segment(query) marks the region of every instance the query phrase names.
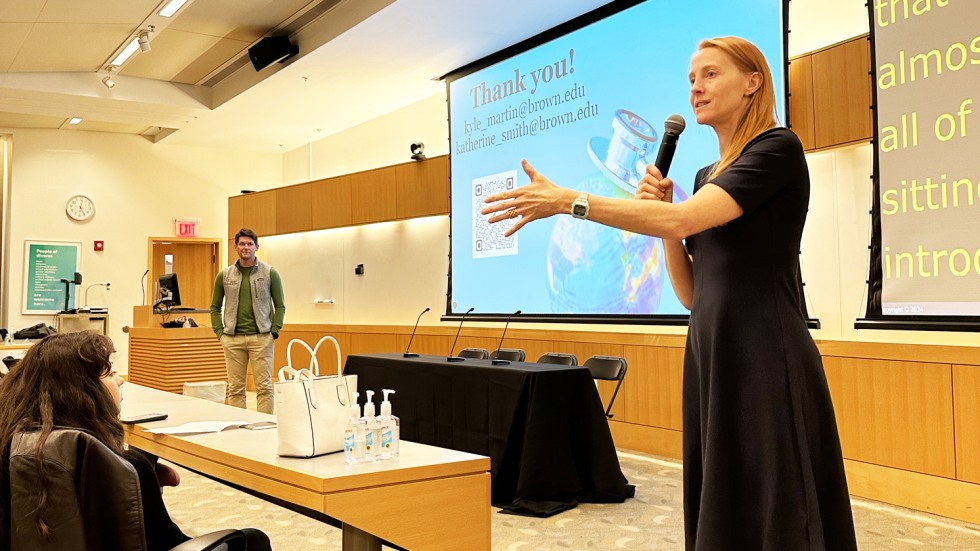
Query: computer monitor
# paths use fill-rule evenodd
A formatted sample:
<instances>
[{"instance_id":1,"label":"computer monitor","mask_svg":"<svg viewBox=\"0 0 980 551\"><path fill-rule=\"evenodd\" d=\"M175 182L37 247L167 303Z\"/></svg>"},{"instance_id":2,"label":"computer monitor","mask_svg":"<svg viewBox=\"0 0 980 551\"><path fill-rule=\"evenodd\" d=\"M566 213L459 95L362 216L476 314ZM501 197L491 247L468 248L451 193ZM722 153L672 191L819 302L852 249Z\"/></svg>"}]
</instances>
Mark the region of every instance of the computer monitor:
<instances>
[{"instance_id":1,"label":"computer monitor","mask_svg":"<svg viewBox=\"0 0 980 551\"><path fill-rule=\"evenodd\" d=\"M181 302L178 281L176 272L159 276L159 288L160 298L155 302L155 306L168 308L181 305Z\"/></svg>"}]
</instances>

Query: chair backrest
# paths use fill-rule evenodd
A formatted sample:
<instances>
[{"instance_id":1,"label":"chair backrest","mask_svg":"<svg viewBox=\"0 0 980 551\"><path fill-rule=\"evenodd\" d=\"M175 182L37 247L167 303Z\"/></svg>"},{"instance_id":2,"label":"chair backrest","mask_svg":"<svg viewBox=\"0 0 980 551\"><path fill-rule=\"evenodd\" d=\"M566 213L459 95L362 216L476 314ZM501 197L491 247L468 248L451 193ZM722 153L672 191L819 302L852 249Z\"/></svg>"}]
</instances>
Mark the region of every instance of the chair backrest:
<instances>
[{"instance_id":1,"label":"chair backrest","mask_svg":"<svg viewBox=\"0 0 980 551\"><path fill-rule=\"evenodd\" d=\"M146 549L139 483L135 468L88 433L78 430L66 429L52 431L43 447L44 462L50 483L46 519L52 529L49 538L45 539L37 531L36 505L39 480L34 453L39 437L39 432L19 432L11 442L9 467L11 530L11 549L57 550L66 549L96 550L104 548L142 550Z\"/></svg>"},{"instance_id":2,"label":"chair backrest","mask_svg":"<svg viewBox=\"0 0 980 551\"><path fill-rule=\"evenodd\" d=\"M490 354L490 359L499 359L517 362L521 362L525 361L526 355L524 350L520 349L513 349L501 348Z\"/></svg>"},{"instance_id":3,"label":"chair backrest","mask_svg":"<svg viewBox=\"0 0 980 551\"><path fill-rule=\"evenodd\" d=\"M537 363L554 364L573 366L578 366L578 357L574 354L550 352L542 355L537 361Z\"/></svg>"},{"instance_id":4,"label":"chair backrest","mask_svg":"<svg viewBox=\"0 0 980 551\"><path fill-rule=\"evenodd\" d=\"M11 441L7 481L10 488L10 550L57 551L68 549L83 551L121 550L140 551L147 549L139 475L131 463L116 454L89 433L75 429L59 429L51 432L43 447L45 473L49 481L49 491L45 518L51 529L47 539L37 532L37 494L40 483L35 456L39 432L20 432ZM246 551L246 539L243 531L231 529L214 532L193 538L177 546L176 551L207 551L219 549L230 551Z\"/></svg>"},{"instance_id":5,"label":"chair backrest","mask_svg":"<svg viewBox=\"0 0 980 551\"><path fill-rule=\"evenodd\" d=\"M624 357L595 355L587 359L583 365L588 368L594 379L603 380L613 380L618 382L606 408L606 415L608 419L612 417L611 409L615 401L627 371L628 364Z\"/></svg>"},{"instance_id":6,"label":"chair backrest","mask_svg":"<svg viewBox=\"0 0 980 551\"><path fill-rule=\"evenodd\" d=\"M464 348L458 355L459 357L475 359L489 359L489 353L486 349L480 348Z\"/></svg>"}]
</instances>

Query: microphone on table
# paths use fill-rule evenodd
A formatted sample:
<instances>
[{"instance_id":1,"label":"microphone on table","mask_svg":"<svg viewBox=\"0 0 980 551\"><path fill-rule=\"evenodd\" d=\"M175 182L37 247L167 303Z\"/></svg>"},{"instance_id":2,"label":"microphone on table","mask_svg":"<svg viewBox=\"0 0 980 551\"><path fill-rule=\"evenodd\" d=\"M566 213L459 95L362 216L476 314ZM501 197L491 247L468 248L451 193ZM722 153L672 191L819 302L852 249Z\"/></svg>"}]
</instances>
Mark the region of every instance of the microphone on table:
<instances>
[{"instance_id":1,"label":"microphone on table","mask_svg":"<svg viewBox=\"0 0 980 551\"><path fill-rule=\"evenodd\" d=\"M666 177L675 152L677 143L679 136L686 127L685 121L681 115L677 114L672 114L664 122L665 130L664 135L654 164L660 171L662 176Z\"/></svg>"},{"instance_id":2,"label":"microphone on table","mask_svg":"<svg viewBox=\"0 0 980 551\"><path fill-rule=\"evenodd\" d=\"M412 358L419 357L419 353L413 353L409 352L412 342L422 315L431 309L427 306L418 316L416 323L405 351L402 357L408 358Z\"/></svg>"},{"instance_id":3,"label":"microphone on table","mask_svg":"<svg viewBox=\"0 0 980 551\"><path fill-rule=\"evenodd\" d=\"M452 355L455 348L465 317L476 308L472 307L464 313L462 317L451 349L450 354L446 359L449 362L453 362L464 361L464 358Z\"/></svg>"},{"instance_id":4,"label":"microphone on table","mask_svg":"<svg viewBox=\"0 0 980 551\"><path fill-rule=\"evenodd\" d=\"M497 350L494 352L493 357L494 359L491 361L492 365L506 365L512 363L508 360L502 359L497 358L497 354L498 355L502 346L509 322L514 315L519 315L522 311L519 309L513 313L508 316L505 324Z\"/></svg>"}]
</instances>

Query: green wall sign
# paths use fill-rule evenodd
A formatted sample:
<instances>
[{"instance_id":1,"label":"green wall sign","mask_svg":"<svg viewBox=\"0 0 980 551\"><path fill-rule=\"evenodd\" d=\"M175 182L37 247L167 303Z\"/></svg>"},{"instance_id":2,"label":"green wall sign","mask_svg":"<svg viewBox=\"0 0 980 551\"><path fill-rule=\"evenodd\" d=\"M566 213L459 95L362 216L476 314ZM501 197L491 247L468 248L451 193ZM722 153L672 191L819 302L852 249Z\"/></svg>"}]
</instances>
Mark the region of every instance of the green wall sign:
<instances>
[{"instance_id":1,"label":"green wall sign","mask_svg":"<svg viewBox=\"0 0 980 551\"><path fill-rule=\"evenodd\" d=\"M25 279L23 309L22 314L50 314L60 312L65 306L66 285L61 279L72 280L78 268L81 251L81 243L57 242L25 241ZM70 284L68 308L74 308L76 291L74 284Z\"/></svg>"}]
</instances>

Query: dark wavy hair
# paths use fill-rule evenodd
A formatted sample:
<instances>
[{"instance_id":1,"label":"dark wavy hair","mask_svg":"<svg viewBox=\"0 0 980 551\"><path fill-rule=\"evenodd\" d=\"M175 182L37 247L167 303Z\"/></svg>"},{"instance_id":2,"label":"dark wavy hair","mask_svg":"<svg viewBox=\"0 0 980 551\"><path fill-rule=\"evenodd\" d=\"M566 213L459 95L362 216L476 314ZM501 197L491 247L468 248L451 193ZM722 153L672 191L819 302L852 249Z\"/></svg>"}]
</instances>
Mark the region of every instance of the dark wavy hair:
<instances>
[{"instance_id":1,"label":"dark wavy hair","mask_svg":"<svg viewBox=\"0 0 980 551\"><path fill-rule=\"evenodd\" d=\"M15 434L24 431L38 431L40 435L35 453L41 484L38 490L38 532L47 537L49 528L44 519L49 489L43 459L44 444L55 427L68 427L82 429L90 433L117 454L122 454L124 447L124 430L119 418L119 408L100 379L112 373L111 355L114 351L114 345L108 337L91 332L53 334L33 345L0 383L0 442L3 468L0 472L0 480L5 487L8 481L1 480L9 473L9 458L11 443ZM10 512L1 510L8 505L0 502L0 512L6 518Z\"/></svg>"}]
</instances>

